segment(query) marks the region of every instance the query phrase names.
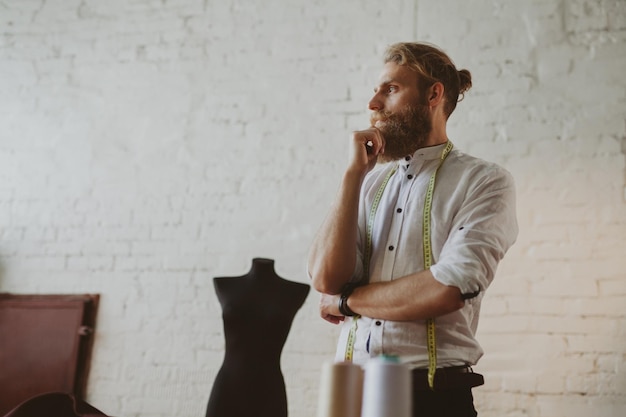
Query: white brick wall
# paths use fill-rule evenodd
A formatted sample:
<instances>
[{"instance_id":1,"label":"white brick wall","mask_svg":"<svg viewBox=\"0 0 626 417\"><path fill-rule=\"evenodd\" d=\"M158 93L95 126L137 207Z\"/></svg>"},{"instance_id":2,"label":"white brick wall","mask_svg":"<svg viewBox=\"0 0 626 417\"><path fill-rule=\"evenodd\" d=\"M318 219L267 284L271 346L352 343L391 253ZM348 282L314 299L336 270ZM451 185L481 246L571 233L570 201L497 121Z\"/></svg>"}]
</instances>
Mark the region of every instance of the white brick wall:
<instances>
[{"instance_id":1,"label":"white brick wall","mask_svg":"<svg viewBox=\"0 0 626 417\"><path fill-rule=\"evenodd\" d=\"M479 335L487 353L477 368L486 375L487 384L474 393L482 417L616 417L626 415L626 80L626 2L622 0L419 1L187 0L152 1L4 0L0 10L0 291L22 293L99 292L102 296L89 390L89 402L113 415L128 417L201 417L224 352L221 316L211 278L246 273L253 257L270 257L283 277L306 283L304 267L308 246L333 196L347 156L345 143L350 131L367 123L366 104L379 71L381 51L392 41L419 39L442 45L459 65L473 72L474 86L451 120L449 134L459 148L506 166L516 177L521 234L487 295ZM317 296L313 291L296 317L282 357L291 417L309 417L315 414L320 365L333 353L336 329L317 318Z\"/></svg>"}]
</instances>

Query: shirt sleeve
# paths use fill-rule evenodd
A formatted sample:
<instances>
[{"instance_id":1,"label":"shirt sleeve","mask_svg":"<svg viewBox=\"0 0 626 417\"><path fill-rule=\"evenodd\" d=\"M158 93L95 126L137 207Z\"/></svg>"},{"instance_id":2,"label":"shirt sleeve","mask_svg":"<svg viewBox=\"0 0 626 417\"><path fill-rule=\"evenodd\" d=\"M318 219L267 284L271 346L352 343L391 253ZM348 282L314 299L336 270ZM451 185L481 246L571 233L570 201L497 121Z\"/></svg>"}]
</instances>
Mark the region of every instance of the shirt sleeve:
<instances>
[{"instance_id":1,"label":"shirt sleeve","mask_svg":"<svg viewBox=\"0 0 626 417\"><path fill-rule=\"evenodd\" d=\"M363 250L366 239L366 218L365 214L366 200L366 194L363 190L367 187L362 187L360 194L358 217L358 226L355 269L350 280L351 283L356 283L363 280L364 268L363 264L364 260L364 250Z\"/></svg>"},{"instance_id":2,"label":"shirt sleeve","mask_svg":"<svg viewBox=\"0 0 626 417\"><path fill-rule=\"evenodd\" d=\"M512 176L505 170L495 165L481 175L476 176L468 188L466 196L452 222L449 235L435 264L431 266L431 271L436 280L446 285L458 287L463 295L469 298L485 291L493 280L498 264L517 237L518 231L516 216L515 186Z\"/></svg>"},{"instance_id":3,"label":"shirt sleeve","mask_svg":"<svg viewBox=\"0 0 626 417\"><path fill-rule=\"evenodd\" d=\"M369 277L364 277L365 271L364 263L365 251L365 247L367 239L367 224L368 218L373 202L374 196L391 167L377 167L366 175L360 191L358 217L358 227L356 257L356 262L353 274L350 280L351 284L364 281L369 281Z\"/></svg>"}]
</instances>

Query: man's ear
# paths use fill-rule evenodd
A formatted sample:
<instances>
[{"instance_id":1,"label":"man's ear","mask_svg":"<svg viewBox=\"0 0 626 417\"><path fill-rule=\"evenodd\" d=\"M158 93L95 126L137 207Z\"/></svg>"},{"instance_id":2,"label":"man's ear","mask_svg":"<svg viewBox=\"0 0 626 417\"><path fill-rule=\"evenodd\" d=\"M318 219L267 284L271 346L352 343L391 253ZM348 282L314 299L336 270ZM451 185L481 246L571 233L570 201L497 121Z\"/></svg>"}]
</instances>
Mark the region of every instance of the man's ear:
<instances>
[{"instance_id":1,"label":"man's ear","mask_svg":"<svg viewBox=\"0 0 626 417\"><path fill-rule=\"evenodd\" d=\"M429 106L433 107L439 104L444 100L444 96L445 88L441 82L436 82L427 90L428 104Z\"/></svg>"}]
</instances>

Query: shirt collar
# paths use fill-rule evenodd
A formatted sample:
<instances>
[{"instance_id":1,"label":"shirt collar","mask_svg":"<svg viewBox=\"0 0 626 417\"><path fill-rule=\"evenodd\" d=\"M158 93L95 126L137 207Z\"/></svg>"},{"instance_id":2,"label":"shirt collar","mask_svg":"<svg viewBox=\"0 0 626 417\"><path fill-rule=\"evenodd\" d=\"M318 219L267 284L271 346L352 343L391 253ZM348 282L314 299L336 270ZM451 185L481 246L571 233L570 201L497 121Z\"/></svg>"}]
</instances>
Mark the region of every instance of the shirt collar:
<instances>
[{"instance_id":1,"label":"shirt collar","mask_svg":"<svg viewBox=\"0 0 626 417\"><path fill-rule=\"evenodd\" d=\"M417 161L425 161L439 159L441 156L443 151L447 144L447 141L445 143L433 146L421 148L416 151L411 155L409 155L399 160L399 165L405 169L409 168L411 164Z\"/></svg>"}]
</instances>

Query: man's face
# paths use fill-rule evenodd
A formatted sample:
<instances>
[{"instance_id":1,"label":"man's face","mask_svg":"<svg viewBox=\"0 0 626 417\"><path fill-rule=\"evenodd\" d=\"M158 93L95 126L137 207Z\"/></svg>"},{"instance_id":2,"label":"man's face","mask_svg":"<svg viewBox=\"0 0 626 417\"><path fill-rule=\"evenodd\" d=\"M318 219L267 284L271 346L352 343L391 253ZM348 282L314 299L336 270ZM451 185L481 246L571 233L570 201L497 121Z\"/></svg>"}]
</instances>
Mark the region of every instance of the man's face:
<instances>
[{"instance_id":1,"label":"man's face","mask_svg":"<svg viewBox=\"0 0 626 417\"><path fill-rule=\"evenodd\" d=\"M375 94L370 101L369 107L372 112L370 120L372 125L380 130L385 140L385 154L378 156L381 161L397 160L412 154L425 143L432 129L432 123L429 105L423 104L427 101L419 94L417 74L406 67L391 62L386 64L380 78L379 84L375 89Z\"/></svg>"}]
</instances>

